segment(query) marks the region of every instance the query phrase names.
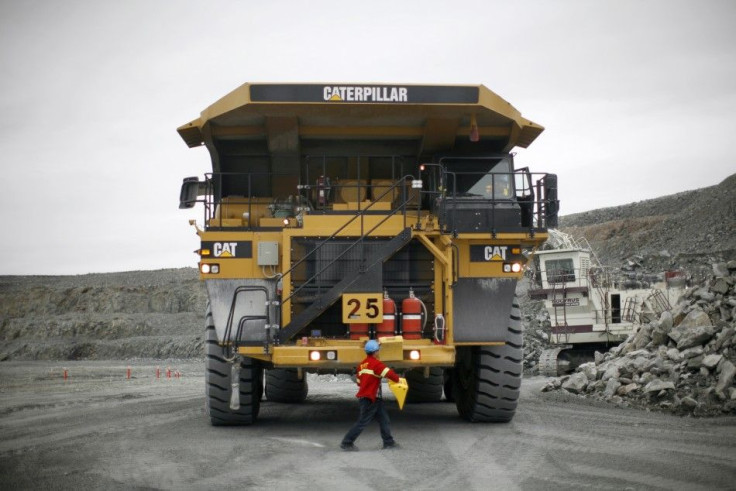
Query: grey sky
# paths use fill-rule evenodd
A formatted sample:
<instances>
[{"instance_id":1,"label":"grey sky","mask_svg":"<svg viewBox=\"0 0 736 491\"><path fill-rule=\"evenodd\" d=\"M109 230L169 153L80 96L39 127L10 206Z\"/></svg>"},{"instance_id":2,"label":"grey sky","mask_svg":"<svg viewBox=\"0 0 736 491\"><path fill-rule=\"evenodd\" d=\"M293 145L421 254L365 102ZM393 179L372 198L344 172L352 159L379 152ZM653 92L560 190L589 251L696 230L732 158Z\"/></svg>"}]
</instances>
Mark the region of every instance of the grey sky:
<instances>
[{"instance_id":1,"label":"grey sky","mask_svg":"<svg viewBox=\"0 0 736 491\"><path fill-rule=\"evenodd\" d=\"M220 97L245 82L378 82L483 84L513 104L526 117L547 128L529 149L517 149L517 164L559 174L563 214L621 204L716 184L736 171L731 144L736 127L736 1L471 1L456 2L422 1L128 1L122 2L17 0L0 3L0 110L0 157L2 164L0 274L67 274L195 266L198 241L187 219L201 219L201 210L181 211L176 207L181 179L209 171L208 154L204 148L188 149L175 130Z\"/></svg>"}]
</instances>

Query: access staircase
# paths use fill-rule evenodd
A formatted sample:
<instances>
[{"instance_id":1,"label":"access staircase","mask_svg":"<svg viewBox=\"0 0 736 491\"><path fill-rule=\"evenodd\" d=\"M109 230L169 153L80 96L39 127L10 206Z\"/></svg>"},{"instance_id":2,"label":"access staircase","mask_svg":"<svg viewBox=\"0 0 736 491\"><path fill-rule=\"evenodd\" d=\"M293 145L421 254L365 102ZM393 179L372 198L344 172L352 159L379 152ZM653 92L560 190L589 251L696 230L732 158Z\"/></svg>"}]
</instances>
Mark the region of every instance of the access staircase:
<instances>
[{"instance_id":1,"label":"access staircase","mask_svg":"<svg viewBox=\"0 0 736 491\"><path fill-rule=\"evenodd\" d=\"M356 284L372 284L380 288L382 275L382 265L412 240L412 229L407 224L407 206L412 199L405 196L400 204L369 230L363 230L364 218L371 210L373 204L405 182L406 178L398 181L372 203L360 210L329 237L323 240L312 250L293 264L289 270L282 275L282 282L290 281L292 272L309 258L329 244L333 243L340 233L359 219L361 226L361 235L345 247L343 251L324 265L309 278L297 287L282 301L284 310L299 292L310 286L318 285L320 276L350 251L364 244L367 238L394 215L400 212L404 215L404 229L394 237L373 248L359 263L346 271L343 278L336 284L318 295L306 308L292 317L289 323L280 329L276 338L277 343L284 343L293 338L328 309Z\"/></svg>"}]
</instances>

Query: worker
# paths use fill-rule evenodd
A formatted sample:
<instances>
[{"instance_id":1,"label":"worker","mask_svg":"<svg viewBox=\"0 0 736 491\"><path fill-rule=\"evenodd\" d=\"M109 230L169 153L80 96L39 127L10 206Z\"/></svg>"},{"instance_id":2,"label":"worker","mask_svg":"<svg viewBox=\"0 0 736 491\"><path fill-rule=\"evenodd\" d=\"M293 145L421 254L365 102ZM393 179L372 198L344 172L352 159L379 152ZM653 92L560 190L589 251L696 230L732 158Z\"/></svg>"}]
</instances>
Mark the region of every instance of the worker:
<instances>
[{"instance_id":1,"label":"worker","mask_svg":"<svg viewBox=\"0 0 736 491\"><path fill-rule=\"evenodd\" d=\"M381 380L385 377L397 383L400 379L396 372L389 368L376 358L381 345L375 340L368 340L365 346L366 358L358 365L356 381L359 386L356 396L359 400L360 410L359 418L346 434L341 443L341 449L348 451L358 450L354 443L364 429L374 418L378 420L384 449L396 448L397 444L391 435L389 418L383 403L381 391Z\"/></svg>"}]
</instances>

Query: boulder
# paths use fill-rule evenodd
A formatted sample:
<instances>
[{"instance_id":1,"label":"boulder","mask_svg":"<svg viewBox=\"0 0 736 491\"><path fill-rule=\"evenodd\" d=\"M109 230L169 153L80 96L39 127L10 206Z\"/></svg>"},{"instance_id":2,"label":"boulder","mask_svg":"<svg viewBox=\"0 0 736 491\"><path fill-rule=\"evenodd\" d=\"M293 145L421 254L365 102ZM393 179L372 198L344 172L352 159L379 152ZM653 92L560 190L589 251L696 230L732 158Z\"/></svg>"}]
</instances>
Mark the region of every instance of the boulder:
<instances>
[{"instance_id":1,"label":"boulder","mask_svg":"<svg viewBox=\"0 0 736 491\"><path fill-rule=\"evenodd\" d=\"M677 327L685 328L703 326L708 326L712 324L707 314L701 309L694 309L686 315L684 319L680 323Z\"/></svg>"},{"instance_id":2,"label":"boulder","mask_svg":"<svg viewBox=\"0 0 736 491\"><path fill-rule=\"evenodd\" d=\"M598 375L598 370L594 362L591 362L580 365L577 370L582 373L586 376L588 382L596 382Z\"/></svg>"},{"instance_id":3,"label":"boulder","mask_svg":"<svg viewBox=\"0 0 736 491\"><path fill-rule=\"evenodd\" d=\"M684 350L688 348L704 344L712 338L714 333L713 326L709 325L702 325L685 327L681 324L670 332L669 335L676 343L679 350ZM672 336L676 333L676 336Z\"/></svg>"},{"instance_id":4,"label":"boulder","mask_svg":"<svg viewBox=\"0 0 736 491\"><path fill-rule=\"evenodd\" d=\"M618 396L626 396L630 393L637 390L639 387L639 385L635 383L628 383L628 384L620 386L617 391Z\"/></svg>"},{"instance_id":5,"label":"boulder","mask_svg":"<svg viewBox=\"0 0 736 491\"><path fill-rule=\"evenodd\" d=\"M704 357L704 355L700 355L698 356L692 357L687 360L687 368L693 370L699 370L701 367L703 363Z\"/></svg>"},{"instance_id":6,"label":"boulder","mask_svg":"<svg viewBox=\"0 0 736 491\"><path fill-rule=\"evenodd\" d=\"M651 373L649 372L644 372L638 379L638 383L642 385L646 385L647 384L653 380L657 379L657 377ZM637 380L636 378L635 381Z\"/></svg>"},{"instance_id":7,"label":"boulder","mask_svg":"<svg viewBox=\"0 0 736 491\"><path fill-rule=\"evenodd\" d=\"M664 311L660 316L657 326L658 328L663 330L666 332L670 330L674 326L674 321L673 316L671 311Z\"/></svg>"},{"instance_id":8,"label":"boulder","mask_svg":"<svg viewBox=\"0 0 736 491\"><path fill-rule=\"evenodd\" d=\"M716 351L720 351L733 337L736 330L731 327L724 329L718 334L714 348Z\"/></svg>"},{"instance_id":9,"label":"boulder","mask_svg":"<svg viewBox=\"0 0 736 491\"><path fill-rule=\"evenodd\" d=\"M683 357L682 353L676 348L671 348L667 350L666 355L669 359L678 364L681 360L682 362Z\"/></svg>"},{"instance_id":10,"label":"boulder","mask_svg":"<svg viewBox=\"0 0 736 491\"><path fill-rule=\"evenodd\" d=\"M688 330L683 335L677 344L677 348L681 350L705 344L713 337L714 332L712 326L699 326Z\"/></svg>"},{"instance_id":11,"label":"boulder","mask_svg":"<svg viewBox=\"0 0 736 491\"><path fill-rule=\"evenodd\" d=\"M542 387L541 392L547 392L558 389L560 385L559 379L551 379Z\"/></svg>"},{"instance_id":12,"label":"boulder","mask_svg":"<svg viewBox=\"0 0 736 491\"><path fill-rule=\"evenodd\" d=\"M612 378L617 379L620 377L619 367L611 363L605 370L601 379L603 381L607 381Z\"/></svg>"},{"instance_id":13,"label":"boulder","mask_svg":"<svg viewBox=\"0 0 736 491\"><path fill-rule=\"evenodd\" d=\"M716 393L724 394L732 387L736 373L736 367L733 363L728 360L725 360L722 365L720 370L720 374L715 389Z\"/></svg>"},{"instance_id":14,"label":"boulder","mask_svg":"<svg viewBox=\"0 0 736 491\"><path fill-rule=\"evenodd\" d=\"M727 263L724 262L712 263L712 268L713 272L716 277L724 277L729 276L729 268Z\"/></svg>"},{"instance_id":15,"label":"boulder","mask_svg":"<svg viewBox=\"0 0 736 491\"><path fill-rule=\"evenodd\" d=\"M645 325L641 326L639 330L635 333L630 346L637 350L644 348L651 340L651 334L654 328L650 323Z\"/></svg>"},{"instance_id":16,"label":"boulder","mask_svg":"<svg viewBox=\"0 0 736 491\"><path fill-rule=\"evenodd\" d=\"M562 383L562 388L572 393L579 394L583 392L588 384L588 380L584 373L576 372L569 377L566 381Z\"/></svg>"},{"instance_id":17,"label":"boulder","mask_svg":"<svg viewBox=\"0 0 736 491\"><path fill-rule=\"evenodd\" d=\"M704 350L702 346L697 346L695 347L689 348L682 351L681 350L681 355L683 359L687 359L703 355L704 354Z\"/></svg>"},{"instance_id":18,"label":"boulder","mask_svg":"<svg viewBox=\"0 0 736 491\"><path fill-rule=\"evenodd\" d=\"M692 397L688 396L686 396L681 399L681 404L685 407L691 409L695 408L698 406L698 402Z\"/></svg>"},{"instance_id":19,"label":"boulder","mask_svg":"<svg viewBox=\"0 0 736 491\"><path fill-rule=\"evenodd\" d=\"M599 365L603 362L604 358L604 355L601 353L597 351L595 351L594 354L594 361L595 365Z\"/></svg>"},{"instance_id":20,"label":"boulder","mask_svg":"<svg viewBox=\"0 0 736 491\"><path fill-rule=\"evenodd\" d=\"M729 289L729 285L725 278L718 278L711 286L711 291L721 294L726 294Z\"/></svg>"},{"instance_id":21,"label":"boulder","mask_svg":"<svg viewBox=\"0 0 736 491\"><path fill-rule=\"evenodd\" d=\"M715 294L712 292L704 288L702 288L696 292L696 296L701 300L708 303L714 301L715 299Z\"/></svg>"},{"instance_id":22,"label":"boulder","mask_svg":"<svg viewBox=\"0 0 736 491\"><path fill-rule=\"evenodd\" d=\"M712 370L720 363L723 358L723 356L719 354L710 354L705 356L702 362L702 366L708 369L708 370Z\"/></svg>"},{"instance_id":23,"label":"boulder","mask_svg":"<svg viewBox=\"0 0 736 491\"><path fill-rule=\"evenodd\" d=\"M648 383L647 383L643 390L646 393L658 392L665 390L674 390L675 386L673 382L669 381L663 381L659 379L655 379Z\"/></svg>"},{"instance_id":24,"label":"boulder","mask_svg":"<svg viewBox=\"0 0 736 491\"><path fill-rule=\"evenodd\" d=\"M606 386L604 390L604 395L608 400L616 394L618 389L621 387L621 383L616 379L612 378L607 381Z\"/></svg>"},{"instance_id":25,"label":"boulder","mask_svg":"<svg viewBox=\"0 0 736 491\"><path fill-rule=\"evenodd\" d=\"M661 327L655 327L651 334L651 343L652 347L655 347L667 344L669 338L668 335L669 330Z\"/></svg>"}]
</instances>

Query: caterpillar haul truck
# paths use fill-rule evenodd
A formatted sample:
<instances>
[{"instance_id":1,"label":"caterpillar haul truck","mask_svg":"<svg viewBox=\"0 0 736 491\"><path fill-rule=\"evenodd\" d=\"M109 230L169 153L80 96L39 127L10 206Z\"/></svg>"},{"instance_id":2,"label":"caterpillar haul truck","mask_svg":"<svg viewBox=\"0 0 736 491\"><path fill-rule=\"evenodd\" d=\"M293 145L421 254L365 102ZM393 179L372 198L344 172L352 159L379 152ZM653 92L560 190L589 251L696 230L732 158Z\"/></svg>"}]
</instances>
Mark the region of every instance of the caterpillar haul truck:
<instances>
[{"instance_id":1,"label":"caterpillar haul truck","mask_svg":"<svg viewBox=\"0 0 736 491\"><path fill-rule=\"evenodd\" d=\"M364 356L364 344L369 338L381 341L380 359L406 375L410 387L406 402L438 401L444 395L456 403L460 416L471 421L511 421L517 405L522 373L522 335L515 286L531 253L547 239L547 228L556 225L558 205L556 176L515 168L513 147L527 147L544 129L523 117L514 107L482 85L450 86L358 84L244 84L205 109L198 118L177 129L188 147L207 146L213 169L203 177L184 178L180 196L180 208L204 204L203 226L191 220L201 240L199 270L210 298L206 318L206 402L212 424L251 424L256 420L263 393L268 401L298 403L307 397L307 373L351 373Z\"/></svg>"}]
</instances>

